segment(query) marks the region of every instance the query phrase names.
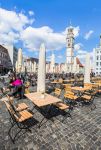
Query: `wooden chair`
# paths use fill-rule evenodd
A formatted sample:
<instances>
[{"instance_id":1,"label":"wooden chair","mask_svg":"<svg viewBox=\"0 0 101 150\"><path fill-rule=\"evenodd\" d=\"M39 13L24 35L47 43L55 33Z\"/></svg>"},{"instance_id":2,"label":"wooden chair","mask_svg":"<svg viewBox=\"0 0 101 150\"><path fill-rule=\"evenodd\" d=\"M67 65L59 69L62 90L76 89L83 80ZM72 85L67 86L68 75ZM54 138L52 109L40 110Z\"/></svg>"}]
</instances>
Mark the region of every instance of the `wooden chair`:
<instances>
[{"instance_id":1,"label":"wooden chair","mask_svg":"<svg viewBox=\"0 0 101 150\"><path fill-rule=\"evenodd\" d=\"M82 102L82 106L86 104L90 105L91 106L91 110L95 109L96 107L95 103L94 105L94 100L96 95L96 91L93 90L91 91L88 92L88 91L84 93L81 97Z\"/></svg>"},{"instance_id":2,"label":"wooden chair","mask_svg":"<svg viewBox=\"0 0 101 150\"><path fill-rule=\"evenodd\" d=\"M29 108L27 104L23 103L20 103L16 105L14 105L13 104L14 100L14 98L7 95L8 100L11 105L13 105L13 106L13 108L14 106L16 110L19 111L25 110Z\"/></svg>"},{"instance_id":3,"label":"wooden chair","mask_svg":"<svg viewBox=\"0 0 101 150\"><path fill-rule=\"evenodd\" d=\"M66 86L65 84L65 92L71 92L71 84L67 84Z\"/></svg>"},{"instance_id":4,"label":"wooden chair","mask_svg":"<svg viewBox=\"0 0 101 150\"><path fill-rule=\"evenodd\" d=\"M67 117L71 117L72 119L71 112L73 108L71 105L68 105L63 102L57 102L59 103L55 103L54 105L60 112L61 110L61 112L63 115L64 116L62 122L64 122L64 121Z\"/></svg>"},{"instance_id":5,"label":"wooden chair","mask_svg":"<svg viewBox=\"0 0 101 150\"><path fill-rule=\"evenodd\" d=\"M58 97L61 95L61 89L57 88L55 88L54 95Z\"/></svg>"},{"instance_id":6,"label":"wooden chair","mask_svg":"<svg viewBox=\"0 0 101 150\"><path fill-rule=\"evenodd\" d=\"M90 83L84 83L84 87L91 87L92 89L92 84Z\"/></svg>"},{"instance_id":7,"label":"wooden chair","mask_svg":"<svg viewBox=\"0 0 101 150\"><path fill-rule=\"evenodd\" d=\"M74 95L76 94L70 91L67 92L65 92L64 95L64 101L65 101L70 104L72 105L73 103L73 105L77 104L78 100L79 97L76 95Z\"/></svg>"},{"instance_id":8,"label":"wooden chair","mask_svg":"<svg viewBox=\"0 0 101 150\"><path fill-rule=\"evenodd\" d=\"M59 80L59 83L63 83L63 79L61 77Z\"/></svg>"},{"instance_id":9,"label":"wooden chair","mask_svg":"<svg viewBox=\"0 0 101 150\"><path fill-rule=\"evenodd\" d=\"M99 86L96 84L92 84L93 95L94 93L96 97L98 92L99 94Z\"/></svg>"},{"instance_id":10,"label":"wooden chair","mask_svg":"<svg viewBox=\"0 0 101 150\"><path fill-rule=\"evenodd\" d=\"M25 94L26 94L30 93L29 88L30 86L30 82L26 82L25 87Z\"/></svg>"},{"instance_id":11,"label":"wooden chair","mask_svg":"<svg viewBox=\"0 0 101 150\"><path fill-rule=\"evenodd\" d=\"M25 110L21 111L17 111L13 106L13 104L12 106L9 102L5 101L4 102L8 111L10 115L10 118L11 126L8 132L8 134L10 137L13 143L15 143L16 138L18 134L23 130L21 129L29 130L30 132L30 125L27 125L26 122L27 121L33 117L33 116L29 111ZM11 136L11 131L12 129L16 124L17 126L20 130L16 133L14 137Z\"/></svg>"},{"instance_id":12,"label":"wooden chair","mask_svg":"<svg viewBox=\"0 0 101 150\"><path fill-rule=\"evenodd\" d=\"M7 88L0 88L0 98L2 98L6 96L7 96L7 94L11 91Z\"/></svg>"},{"instance_id":13,"label":"wooden chair","mask_svg":"<svg viewBox=\"0 0 101 150\"><path fill-rule=\"evenodd\" d=\"M64 113L64 112L68 114L65 116L65 119L67 115L70 117L71 117L71 114L70 113L72 109L71 105L68 105L63 102L65 101L60 101L62 102L55 103L54 106L63 113ZM61 93L61 89L56 88L54 93L56 93L54 94L58 97L60 97ZM63 118L62 123L64 120Z\"/></svg>"}]
</instances>

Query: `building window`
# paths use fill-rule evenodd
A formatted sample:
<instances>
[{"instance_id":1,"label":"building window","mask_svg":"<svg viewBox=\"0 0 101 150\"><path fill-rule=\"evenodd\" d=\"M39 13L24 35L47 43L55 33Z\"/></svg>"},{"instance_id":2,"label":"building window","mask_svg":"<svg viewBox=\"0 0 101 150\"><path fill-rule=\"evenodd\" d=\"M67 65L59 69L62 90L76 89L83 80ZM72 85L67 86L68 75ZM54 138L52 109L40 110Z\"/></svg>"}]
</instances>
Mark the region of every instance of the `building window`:
<instances>
[{"instance_id":1,"label":"building window","mask_svg":"<svg viewBox=\"0 0 101 150\"><path fill-rule=\"evenodd\" d=\"M97 59L98 61L99 57L98 55L96 59Z\"/></svg>"},{"instance_id":2,"label":"building window","mask_svg":"<svg viewBox=\"0 0 101 150\"><path fill-rule=\"evenodd\" d=\"M98 62L96 62L96 66L98 66Z\"/></svg>"}]
</instances>

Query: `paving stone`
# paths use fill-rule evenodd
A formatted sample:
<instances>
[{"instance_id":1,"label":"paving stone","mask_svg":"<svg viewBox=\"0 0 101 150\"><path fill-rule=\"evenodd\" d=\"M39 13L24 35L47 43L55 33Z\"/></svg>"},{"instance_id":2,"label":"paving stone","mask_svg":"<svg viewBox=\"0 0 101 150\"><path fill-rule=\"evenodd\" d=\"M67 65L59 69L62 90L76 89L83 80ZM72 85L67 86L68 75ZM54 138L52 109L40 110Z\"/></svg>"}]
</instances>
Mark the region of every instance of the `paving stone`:
<instances>
[{"instance_id":1,"label":"paving stone","mask_svg":"<svg viewBox=\"0 0 101 150\"><path fill-rule=\"evenodd\" d=\"M54 123L50 120L44 123L44 125L39 128L37 126L33 126L31 129L32 132L27 132L21 136L16 140L15 144L12 143L9 136L8 135L8 130L11 125L10 124L9 119L9 115L4 105L3 104L1 109L0 107L0 150L100 150L101 148L101 95L100 97L95 99L96 109L92 111L87 106L81 107L76 108L76 106L72 112L72 119L68 118L62 124L61 120L63 119L63 116L59 115L56 120L55 116L54 119ZM31 109L33 104L28 100L27 99L23 99L20 101L16 101L19 102L25 102ZM42 115L38 111L34 116L34 118L40 122L41 118L42 120ZM14 128L14 134L17 128Z\"/></svg>"}]
</instances>

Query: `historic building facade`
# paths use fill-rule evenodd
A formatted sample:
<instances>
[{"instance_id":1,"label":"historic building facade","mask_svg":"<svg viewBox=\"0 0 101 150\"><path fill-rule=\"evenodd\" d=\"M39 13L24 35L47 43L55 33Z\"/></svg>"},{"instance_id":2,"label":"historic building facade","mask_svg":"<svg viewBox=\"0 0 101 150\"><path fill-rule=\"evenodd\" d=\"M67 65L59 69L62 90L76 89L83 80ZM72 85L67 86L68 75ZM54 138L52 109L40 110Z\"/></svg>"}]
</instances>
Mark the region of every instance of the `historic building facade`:
<instances>
[{"instance_id":1,"label":"historic building facade","mask_svg":"<svg viewBox=\"0 0 101 150\"><path fill-rule=\"evenodd\" d=\"M93 49L93 58L94 66L94 70L93 70L96 75L101 75L101 34L100 37L100 43L98 47Z\"/></svg>"},{"instance_id":2,"label":"historic building facade","mask_svg":"<svg viewBox=\"0 0 101 150\"><path fill-rule=\"evenodd\" d=\"M36 58L28 58L24 60L24 66L26 67L26 71L32 73L30 72L35 73L36 73L38 69L38 59Z\"/></svg>"},{"instance_id":3,"label":"historic building facade","mask_svg":"<svg viewBox=\"0 0 101 150\"><path fill-rule=\"evenodd\" d=\"M12 65L10 57L7 49L1 45L0 46L0 74L4 74L8 72L8 71L12 69Z\"/></svg>"},{"instance_id":4,"label":"historic building facade","mask_svg":"<svg viewBox=\"0 0 101 150\"><path fill-rule=\"evenodd\" d=\"M11 61L13 68L14 68L17 60L18 54L18 50L15 46L11 45L3 45L8 51Z\"/></svg>"}]
</instances>

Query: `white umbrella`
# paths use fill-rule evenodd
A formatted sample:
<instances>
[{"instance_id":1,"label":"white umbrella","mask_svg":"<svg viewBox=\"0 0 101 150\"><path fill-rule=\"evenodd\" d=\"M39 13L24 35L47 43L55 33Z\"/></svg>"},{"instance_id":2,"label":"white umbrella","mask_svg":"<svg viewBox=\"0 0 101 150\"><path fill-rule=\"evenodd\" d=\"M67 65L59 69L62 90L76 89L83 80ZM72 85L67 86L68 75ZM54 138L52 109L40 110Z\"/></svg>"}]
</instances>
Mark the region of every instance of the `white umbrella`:
<instances>
[{"instance_id":1,"label":"white umbrella","mask_svg":"<svg viewBox=\"0 0 101 150\"><path fill-rule=\"evenodd\" d=\"M32 62L32 72L34 72L34 64Z\"/></svg>"},{"instance_id":2,"label":"white umbrella","mask_svg":"<svg viewBox=\"0 0 101 150\"><path fill-rule=\"evenodd\" d=\"M74 60L73 69L73 73L76 73L77 71L77 60L75 56Z\"/></svg>"},{"instance_id":3,"label":"white umbrella","mask_svg":"<svg viewBox=\"0 0 101 150\"><path fill-rule=\"evenodd\" d=\"M18 70L18 62L16 60L15 69L16 67L16 73Z\"/></svg>"},{"instance_id":4,"label":"white umbrella","mask_svg":"<svg viewBox=\"0 0 101 150\"><path fill-rule=\"evenodd\" d=\"M22 50L21 47L18 51L18 62L17 60L18 64L18 72L21 72L22 64L23 59L22 56Z\"/></svg>"},{"instance_id":5,"label":"white umbrella","mask_svg":"<svg viewBox=\"0 0 101 150\"><path fill-rule=\"evenodd\" d=\"M46 55L45 50L46 52L44 43L42 43L40 47L39 58L38 71L38 75L37 88L37 92L45 93L45 83L46 69L46 65L45 67L46 63Z\"/></svg>"},{"instance_id":6,"label":"white umbrella","mask_svg":"<svg viewBox=\"0 0 101 150\"><path fill-rule=\"evenodd\" d=\"M30 59L30 72L32 72L32 61Z\"/></svg>"},{"instance_id":7,"label":"white umbrella","mask_svg":"<svg viewBox=\"0 0 101 150\"><path fill-rule=\"evenodd\" d=\"M34 60L34 74L36 71L36 62Z\"/></svg>"},{"instance_id":8,"label":"white umbrella","mask_svg":"<svg viewBox=\"0 0 101 150\"><path fill-rule=\"evenodd\" d=\"M84 79L84 83L90 83L90 68L91 70L90 63L90 56L88 52L86 55L85 69Z\"/></svg>"},{"instance_id":9,"label":"white umbrella","mask_svg":"<svg viewBox=\"0 0 101 150\"><path fill-rule=\"evenodd\" d=\"M52 54L51 59L51 73L54 73L55 65L55 56L56 55Z\"/></svg>"},{"instance_id":10,"label":"white umbrella","mask_svg":"<svg viewBox=\"0 0 101 150\"><path fill-rule=\"evenodd\" d=\"M66 74L68 71L67 66L68 68L68 64L66 62L64 65L64 69L63 69Z\"/></svg>"}]
</instances>

